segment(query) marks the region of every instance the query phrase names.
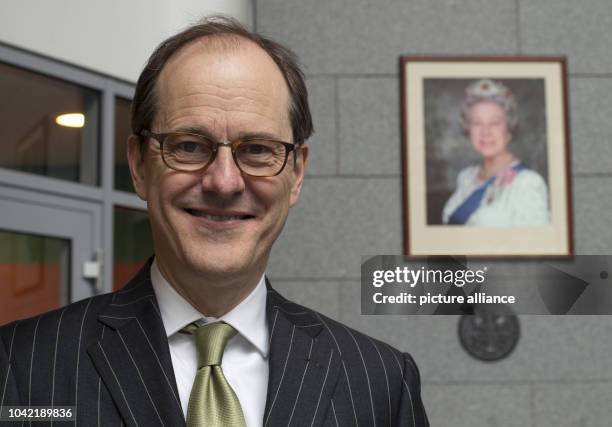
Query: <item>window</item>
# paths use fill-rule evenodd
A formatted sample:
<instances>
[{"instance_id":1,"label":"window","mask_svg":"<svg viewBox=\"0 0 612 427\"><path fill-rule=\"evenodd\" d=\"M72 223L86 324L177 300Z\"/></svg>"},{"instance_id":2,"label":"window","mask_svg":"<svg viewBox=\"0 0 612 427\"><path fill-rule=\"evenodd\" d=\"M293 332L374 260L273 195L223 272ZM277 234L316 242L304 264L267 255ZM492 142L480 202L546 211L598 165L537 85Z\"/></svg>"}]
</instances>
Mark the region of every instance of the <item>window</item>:
<instances>
[{"instance_id":1,"label":"window","mask_svg":"<svg viewBox=\"0 0 612 427\"><path fill-rule=\"evenodd\" d=\"M115 130L114 134L115 142L115 164L114 168L115 184L115 189L130 192L134 192L131 180L129 168L126 155L126 151L127 139L131 133L131 128L130 124L131 116L131 101L123 98L115 98Z\"/></svg>"},{"instance_id":2,"label":"window","mask_svg":"<svg viewBox=\"0 0 612 427\"><path fill-rule=\"evenodd\" d=\"M141 211L119 207L115 207L114 212L114 248L113 289L118 289L125 285L140 269L148 258L153 254L153 247L150 227L147 213Z\"/></svg>"},{"instance_id":3,"label":"window","mask_svg":"<svg viewBox=\"0 0 612 427\"><path fill-rule=\"evenodd\" d=\"M154 251L145 203L134 194L125 153L127 137L131 134L130 114L134 85L114 78L25 52L0 43L0 130L0 324L60 307L68 303L121 287L138 271Z\"/></svg>"},{"instance_id":4,"label":"window","mask_svg":"<svg viewBox=\"0 0 612 427\"><path fill-rule=\"evenodd\" d=\"M0 325L15 319L27 317L57 308L68 302L69 260L70 242L66 240L29 234L0 230Z\"/></svg>"},{"instance_id":5,"label":"window","mask_svg":"<svg viewBox=\"0 0 612 427\"><path fill-rule=\"evenodd\" d=\"M0 63L0 91L3 101L0 105L0 167L50 177L91 185L98 185L98 155L100 95L97 91L10 65Z\"/></svg>"}]
</instances>

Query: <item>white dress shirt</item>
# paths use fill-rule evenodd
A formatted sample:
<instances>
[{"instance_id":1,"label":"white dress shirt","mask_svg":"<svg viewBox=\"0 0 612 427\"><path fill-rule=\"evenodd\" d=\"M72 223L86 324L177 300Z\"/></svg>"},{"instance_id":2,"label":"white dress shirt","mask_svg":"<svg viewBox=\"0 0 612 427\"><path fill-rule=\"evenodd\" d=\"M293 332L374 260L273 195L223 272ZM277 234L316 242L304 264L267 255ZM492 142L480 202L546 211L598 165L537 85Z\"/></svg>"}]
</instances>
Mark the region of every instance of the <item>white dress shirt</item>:
<instances>
[{"instance_id":1,"label":"white dress shirt","mask_svg":"<svg viewBox=\"0 0 612 427\"><path fill-rule=\"evenodd\" d=\"M266 321L266 299L267 293L263 275L255 288L242 302L229 312L219 318L206 317L189 304L165 279L154 261L151 267L151 280L158 303L165 330L168 338L171 357L183 412L187 415L188 402L197 370L197 351L193 335L181 333L181 329L192 322L202 319L207 323L221 320L232 326L238 333L229 340L223 355L221 367L227 380L239 399L246 423L248 427L262 426L267 392L269 367L268 361L269 345L269 333Z\"/></svg>"}]
</instances>

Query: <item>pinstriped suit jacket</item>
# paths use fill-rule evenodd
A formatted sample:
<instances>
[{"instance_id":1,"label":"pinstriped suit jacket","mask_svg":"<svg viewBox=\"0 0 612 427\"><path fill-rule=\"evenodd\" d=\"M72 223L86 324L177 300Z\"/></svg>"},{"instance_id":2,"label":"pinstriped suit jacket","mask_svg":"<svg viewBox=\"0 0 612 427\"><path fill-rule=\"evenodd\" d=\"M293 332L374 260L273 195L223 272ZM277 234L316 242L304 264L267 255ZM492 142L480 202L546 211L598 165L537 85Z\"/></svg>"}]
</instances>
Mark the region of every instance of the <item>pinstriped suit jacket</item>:
<instances>
[{"instance_id":1,"label":"pinstriped suit jacket","mask_svg":"<svg viewBox=\"0 0 612 427\"><path fill-rule=\"evenodd\" d=\"M180 426L186 424L180 404L166 336L149 276L149 262L123 290L84 300L36 317L12 323L0 328L0 405L76 406L76 425L120 426L125 425L153 426L157 425ZM419 427L428 425L420 394L420 380L417 368L410 356L280 296L268 283L267 315L271 336L269 363L270 373L264 420L265 426L402 426Z\"/></svg>"}]
</instances>

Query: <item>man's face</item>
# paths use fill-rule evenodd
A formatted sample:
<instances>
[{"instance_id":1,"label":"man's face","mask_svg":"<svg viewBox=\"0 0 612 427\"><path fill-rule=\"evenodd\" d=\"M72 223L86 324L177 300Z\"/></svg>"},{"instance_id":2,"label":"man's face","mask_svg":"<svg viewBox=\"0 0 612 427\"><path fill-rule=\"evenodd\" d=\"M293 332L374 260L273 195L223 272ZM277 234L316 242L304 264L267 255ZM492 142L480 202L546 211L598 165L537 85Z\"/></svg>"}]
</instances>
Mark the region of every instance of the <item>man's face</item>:
<instances>
[{"instance_id":1,"label":"man's face","mask_svg":"<svg viewBox=\"0 0 612 427\"><path fill-rule=\"evenodd\" d=\"M235 164L229 148L220 146L215 161L203 172L180 172L169 169L163 163L158 143L151 139L144 160L139 159L134 138L129 153L137 195L147 201L158 263L172 278L187 274L216 278L235 278L263 272L272 245L284 226L289 210L298 200L304 173L307 149L299 150L295 166L292 152L283 171L275 177L254 177L243 174ZM249 42L225 49L205 47L204 42L196 41L180 49L164 67L157 84L157 113L152 132L196 132L211 136L219 141L231 141L254 135L266 135L270 138L292 142L292 134L289 117L290 98L285 80L273 60L260 48Z\"/></svg>"}]
</instances>

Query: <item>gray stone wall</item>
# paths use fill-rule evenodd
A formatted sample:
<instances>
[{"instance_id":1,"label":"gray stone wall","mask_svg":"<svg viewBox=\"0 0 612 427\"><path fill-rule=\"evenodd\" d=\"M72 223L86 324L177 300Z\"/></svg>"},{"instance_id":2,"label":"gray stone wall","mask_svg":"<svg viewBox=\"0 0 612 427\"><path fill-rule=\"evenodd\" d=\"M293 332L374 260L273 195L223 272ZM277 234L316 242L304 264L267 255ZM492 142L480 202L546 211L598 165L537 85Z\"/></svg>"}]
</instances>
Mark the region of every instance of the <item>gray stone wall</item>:
<instances>
[{"instance_id":1,"label":"gray stone wall","mask_svg":"<svg viewBox=\"0 0 612 427\"><path fill-rule=\"evenodd\" d=\"M361 255L402 253L401 160L398 57L404 54L531 54L566 55L568 59L575 229L575 247L578 254L612 254L612 59L612 2L606 0L322 0L257 0L254 5L255 29L289 45L298 54L306 70L316 130L311 142L311 161L302 196L274 250L269 275L282 293L413 354L420 367L423 380L423 396L433 426L612 426L612 317L521 316L522 337L511 357L496 363L482 363L465 354L457 339L457 317L360 316L359 281Z\"/></svg>"}]
</instances>

